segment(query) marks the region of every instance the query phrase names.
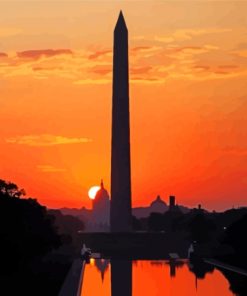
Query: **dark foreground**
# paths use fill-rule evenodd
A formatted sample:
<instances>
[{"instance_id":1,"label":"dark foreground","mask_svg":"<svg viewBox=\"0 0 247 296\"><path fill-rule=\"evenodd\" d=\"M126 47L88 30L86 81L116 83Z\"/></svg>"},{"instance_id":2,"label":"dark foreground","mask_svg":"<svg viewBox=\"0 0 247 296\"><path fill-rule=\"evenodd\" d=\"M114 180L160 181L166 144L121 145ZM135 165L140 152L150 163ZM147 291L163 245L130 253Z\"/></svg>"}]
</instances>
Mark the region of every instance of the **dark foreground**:
<instances>
[{"instance_id":1,"label":"dark foreground","mask_svg":"<svg viewBox=\"0 0 247 296\"><path fill-rule=\"evenodd\" d=\"M105 257L111 257L134 258L139 259L143 258L148 259L164 259L169 258L169 253L177 253L180 258L186 258L189 244L184 238L176 233L152 232L143 232L121 233L85 233L87 232L78 234L78 246L82 246L83 242L95 252L101 253Z\"/></svg>"}]
</instances>

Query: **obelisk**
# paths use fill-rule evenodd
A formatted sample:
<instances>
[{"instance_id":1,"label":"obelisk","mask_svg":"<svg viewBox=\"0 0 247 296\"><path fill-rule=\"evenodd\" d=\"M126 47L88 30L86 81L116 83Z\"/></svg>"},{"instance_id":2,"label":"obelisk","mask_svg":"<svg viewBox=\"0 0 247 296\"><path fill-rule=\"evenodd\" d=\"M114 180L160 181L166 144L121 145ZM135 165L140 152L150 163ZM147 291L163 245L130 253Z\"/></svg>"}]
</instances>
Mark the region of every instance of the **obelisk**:
<instances>
[{"instance_id":1,"label":"obelisk","mask_svg":"<svg viewBox=\"0 0 247 296\"><path fill-rule=\"evenodd\" d=\"M131 179L130 156L130 134L129 111L129 80L128 57L128 30L121 10L114 31L113 69L113 85L112 108L112 139L111 162L111 207L110 216L111 232L128 232L132 230L131 200Z\"/></svg>"}]
</instances>

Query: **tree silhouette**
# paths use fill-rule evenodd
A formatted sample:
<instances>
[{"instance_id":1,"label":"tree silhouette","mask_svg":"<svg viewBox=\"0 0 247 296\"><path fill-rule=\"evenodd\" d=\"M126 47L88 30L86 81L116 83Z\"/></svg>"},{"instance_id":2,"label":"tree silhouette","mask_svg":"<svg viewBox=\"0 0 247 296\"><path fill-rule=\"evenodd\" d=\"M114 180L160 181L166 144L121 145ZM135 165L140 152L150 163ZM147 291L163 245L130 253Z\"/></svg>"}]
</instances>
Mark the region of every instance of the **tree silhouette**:
<instances>
[{"instance_id":1,"label":"tree silhouette","mask_svg":"<svg viewBox=\"0 0 247 296\"><path fill-rule=\"evenodd\" d=\"M142 226L141 221L134 216L132 214L132 226L133 230L138 231L142 230Z\"/></svg>"},{"instance_id":2,"label":"tree silhouette","mask_svg":"<svg viewBox=\"0 0 247 296\"><path fill-rule=\"evenodd\" d=\"M81 231L85 229L85 225L83 221L82 221L78 218L71 215L64 215L58 210L48 210L48 214L54 217L55 218L54 223L58 233L61 235L62 241L62 242L66 243L70 242L71 243L76 243L76 242L78 235L78 231Z\"/></svg>"},{"instance_id":3,"label":"tree silhouette","mask_svg":"<svg viewBox=\"0 0 247 296\"><path fill-rule=\"evenodd\" d=\"M247 227L247 214L240 219L228 227L225 233L226 235L224 239L224 243L226 243L232 246L237 253L239 252L245 255L247 247L247 242L244 236L245 236Z\"/></svg>"},{"instance_id":4,"label":"tree silhouette","mask_svg":"<svg viewBox=\"0 0 247 296\"><path fill-rule=\"evenodd\" d=\"M192 217L192 218L187 225L187 228L189 232L189 238L193 241L195 241L199 243L203 243L208 242L212 237L212 232L216 230L216 226L215 223L204 214L200 213L196 215Z\"/></svg>"},{"instance_id":5,"label":"tree silhouette","mask_svg":"<svg viewBox=\"0 0 247 296\"><path fill-rule=\"evenodd\" d=\"M156 231L160 231L164 229L163 216L163 214L159 213L151 213L148 219L148 224L149 230Z\"/></svg>"},{"instance_id":6,"label":"tree silhouette","mask_svg":"<svg viewBox=\"0 0 247 296\"><path fill-rule=\"evenodd\" d=\"M17 185L11 182L7 182L4 180L0 179L0 196L5 196L15 198L20 198L20 197L25 195L25 193L24 189L19 189Z\"/></svg>"},{"instance_id":7,"label":"tree silhouette","mask_svg":"<svg viewBox=\"0 0 247 296\"><path fill-rule=\"evenodd\" d=\"M229 256L230 263L236 263L244 268L247 268L247 260L246 256L247 242L245 237L247 226L247 214L242 217L242 218L235 222L226 229L224 238L223 238L222 242L228 245L233 249L234 253Z\"/></svg>"},{"instance_id":8,"label":"tree silhouette","mask_svg":"<svg viewBox=\"0 0 247 296\"><path fill-rule=\"evenodd\" d=\"M54 218L47 214L46 208L38 203L37 200L31 198L25 199L20 198L23 194L23 190L21 190L13 183L1 180L0 201L0 233L3 252L0 253L1 261L1 265L6 264L6 270L14 271L12 264L17 268L21 268L28 265L28 262L39 256L43 256L53 249L59 247L61 242L54 226Z\"/></svg>"},{"instance_id":9,"label":"tree silhouette","mask_svg":"<svg viewBox=\"0 0 247 296\"><path fill-rule=\"evenodd\" d=\"M32 295L57 295L66 274L71 263L70 259L64 255L60 255L54 251L62 244L62 236L58 232L55 223L55 217L49 214L46 207L40 205L35 199L29 198L21 198L24 194L24 190L18 188L17 184L0 180L0 231L1 245L0 260L1 264L0 273L0 279L2 290L7 291L8 295L22 294L27 296Z\"/></svg>"}]
</instances>

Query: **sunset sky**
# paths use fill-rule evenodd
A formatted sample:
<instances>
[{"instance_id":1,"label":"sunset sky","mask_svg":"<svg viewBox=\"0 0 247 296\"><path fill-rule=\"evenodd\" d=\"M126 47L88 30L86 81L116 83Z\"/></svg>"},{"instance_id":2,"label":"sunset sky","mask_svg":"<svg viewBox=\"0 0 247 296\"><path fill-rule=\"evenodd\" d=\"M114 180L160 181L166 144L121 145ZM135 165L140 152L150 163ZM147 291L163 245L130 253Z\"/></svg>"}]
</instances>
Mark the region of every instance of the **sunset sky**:
<instances>
[{"instance_id":1,"label":"sunset sky","mask_svg":"<svg viewBox=\"0 0 247 296\"><path fill-rule=\"evenodd\" d=\"M188 1L90 1L0 0L0 178L13 181L26 190L28 196L36 197L39 202L49 207L92 207L87 193L89 188L100 183L100 178L104 179L105 187L110 190L111 96L113 31L120 9L123 10L129 33L132 181L132 206L148 205L159 193L166 202L169 195L175 195L179 204L195 206L199 203L209 209L223 210L228 207L246 205L247 189L247 2L235 0L231 2L206 0Z\"/></svg>"}]
</instances>

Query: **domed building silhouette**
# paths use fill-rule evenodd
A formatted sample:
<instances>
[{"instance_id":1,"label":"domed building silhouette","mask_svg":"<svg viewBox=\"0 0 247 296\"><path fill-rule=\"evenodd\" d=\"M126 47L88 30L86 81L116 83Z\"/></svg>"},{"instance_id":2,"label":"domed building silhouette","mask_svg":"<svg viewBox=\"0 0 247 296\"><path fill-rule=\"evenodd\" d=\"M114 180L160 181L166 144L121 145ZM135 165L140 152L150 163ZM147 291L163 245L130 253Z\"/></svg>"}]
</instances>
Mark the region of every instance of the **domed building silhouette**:
<instances>
[{"instance_id":1,"label":"domed building silhouette","mask_svg":"<svg viewBox=\"0 0 247 296\"><path fill-rule=\"evenodd\" d=\"M110 222L110 199L109 195L107 191L104 187L103 180L101 180L101 185L93 201L92 216L91 223L94 230L95 231L107 231L109 230Z\"/></svg>"},{"instance_id":2,"label":"domed building silhouette","mask_svg":"<svg viewBox=\"0 0 247 296\"><path fill-rule=\"evenodd\" d=\"M168 210L166 209L168 208L166 203L162 200L160 196L158 195L156 199L150 204L150 208L151 212L155 212L162 213Z\"/></svg>"}]
</instances>

